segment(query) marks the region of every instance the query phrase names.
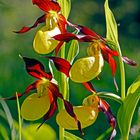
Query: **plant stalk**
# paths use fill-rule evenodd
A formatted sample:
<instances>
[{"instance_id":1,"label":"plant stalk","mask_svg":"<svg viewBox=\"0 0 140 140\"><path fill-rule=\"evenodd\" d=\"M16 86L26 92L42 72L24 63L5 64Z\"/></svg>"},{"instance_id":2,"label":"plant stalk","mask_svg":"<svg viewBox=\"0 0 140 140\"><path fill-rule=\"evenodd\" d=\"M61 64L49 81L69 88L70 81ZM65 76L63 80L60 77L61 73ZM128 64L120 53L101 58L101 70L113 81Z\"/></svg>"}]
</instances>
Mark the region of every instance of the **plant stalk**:
<instances>
[{"instance_id":1,"label":"plant stalk","mask_svg":"<svg viewBox=\"0 0 140 140\"><path fill-rule=\"evenodd\" d=\"M124 137L123 135L122 140L129 140L128 137L129 135L125 136Z\"/></svg>"},{"instance_id":2,"label":"plant stalk","mask_svg":"<svg viewBox=\"0 0 140 140\"><path fill-rule=\"evenodd\" d=\"M125 83L126 85L125 80L125 74L124 63L122 59L122 53L119 45L118 45L119 59L120 70L121 84L121 97L123 101L125 98Z\"/></svg>"},{"instance_id":3,"label":"plant stalk","mask_svg":"<svg viewBox=\"0 0 140 140\"><path fill-rule=\"evenodd\" d=\"M66 76L62 73L60 75L61 80L59 81L61 81L60 86L60 91L63 96L64 100L65 99L69 96L67 96L68 90L68 81ZM64 140L64 130L65 132L64 127L63 129L60 125L59 127L59 140ZM65 58L65 45L63 45L60 52L60 56L61 58ZM58 100L60 101L59 104L59 111L61 111L64 107L64 103L63 105L62 101Z\"/></svg>"}]
</instances>

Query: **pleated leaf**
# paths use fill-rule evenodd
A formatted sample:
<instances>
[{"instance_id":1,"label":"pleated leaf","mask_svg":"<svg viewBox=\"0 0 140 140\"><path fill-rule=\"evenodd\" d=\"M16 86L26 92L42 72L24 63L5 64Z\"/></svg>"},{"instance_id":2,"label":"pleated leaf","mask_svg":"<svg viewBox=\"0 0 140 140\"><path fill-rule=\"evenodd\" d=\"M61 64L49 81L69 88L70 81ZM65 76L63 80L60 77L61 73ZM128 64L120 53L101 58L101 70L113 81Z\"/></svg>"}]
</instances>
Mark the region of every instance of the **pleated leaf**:
<instances>
[{"instance_id":1,"label":"pleated leaf","mask_svg":"<svg viewBox=\"0 0 140 140\"><path fill-rule=\"evenodd\" d=\"M128 95L125 99L123 103L120 107L118 111L117 118L118 123L122 136L122 138L125 138L129 136L129 132L131 125L132 120L134 113L135 110L137 105L140 98L140 75L135 82L130 86L127 93Z\"/></svg>"},{"instance_id":2,"label":"pleated leaf","mask_svg":"<svg viewBox=\"0 0 140 140\"><path fill-rule=\"evenodd\" d=\"M65 132L64 134L65 140L84 140L66 131Z\"/></svg>"},{"instance_id":3,"label":"pleated leaf","mask_svg":"<svg viewBox=\"0 0 140 140\"><path fill-rule=\"evenodd\" d=\"M57 2L59 3L61 7L61 11L62 13L65 17L67 19L69 15L71 8L71 0L58 0Z\"/></svg>"},{"instance_id":4,"label":"pleated leaf","mask_svg":"<svg viewBox=\"0 0 140 140\"><path fill-rule=\"evenodd\" d=\"M118 44L118 33L117 24L113 14L109 7L108 0L106 0L104 6L105 10L106 24L106 29L107 27L106 31L107 29L106 36L107 40L111 40L116 44Z\"/></svg>"},{"instance_id":5,"label":"pleated leaf","mask_svg":"<svg viewBox=\"0 0 140 140\"><path fill-rule=\"evenodd\" d=\"M67 59L72 65L73 61L79 52L79 45L77 40L74 40L69 43L68 42L68 46L69 44L68 49ZM66 47L67 49L67 44Z\"/></svg>"},{"instance_id":6,"label":"pleated leaf","mask_svg":"<svg viewBox=\"0 0 140 140\"><path fill-rule=\"evenodd\" d=\"M127 91L127 95L131 94L129 93L139 92L140 94L140 74L138 77L132 84L128 89Z\"/></svg>"},{"instance_id":7,"label":"pleated leaf","mask_svg":"<svg viewBox=\"0 0 140 140\"><path fill-rule=\"evenodd\" d=\"M49 125L45 124L44 123L38 131L37 128L40 124L39 123L37 124L33 124L26 126L28 127L23 128L22 135L23 133L23 138L27 140L40 140L38 139L43 140L47 140L45 139L50 140L56 140L56 134L54 130Z\"/></svg>"}]
</instances>

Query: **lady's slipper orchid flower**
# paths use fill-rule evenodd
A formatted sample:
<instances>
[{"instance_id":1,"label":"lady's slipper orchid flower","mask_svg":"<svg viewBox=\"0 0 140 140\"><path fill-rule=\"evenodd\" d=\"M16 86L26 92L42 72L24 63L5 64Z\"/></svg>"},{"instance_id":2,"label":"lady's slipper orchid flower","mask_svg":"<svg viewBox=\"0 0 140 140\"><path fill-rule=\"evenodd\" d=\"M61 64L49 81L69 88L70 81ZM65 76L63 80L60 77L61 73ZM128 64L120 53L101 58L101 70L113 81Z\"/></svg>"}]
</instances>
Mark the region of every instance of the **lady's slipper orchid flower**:
<instances>
[{"instance_id":1,"label":"lady's slipper orchid flower","mask_svg":"<svg viewBox=\"0 0 140 140\"><path fill-rule=\"evenodd\" d=\"M66 76L71 78L72 81L80 83L84 83L89 81L98 76L100 73L102 69L103 64L104 64L102 55L101 54L99 48L98 50L98 46L94 46L97 47L95 50L91 51L88 52L93 54L91 56L79 59L71 66L69 62L62 58L56 57L46 57L48 58L54 62L54 64L59 71L60 71L67 75Z\"/></svg>"},{"instance_id":2,"label":"lady's slipper orchid flower","mask_svg":"<svg viewBox=\"0 0 140 140\"><path fill-rule=\"evenodd\" d=\"M73 81L81 83L89 81L94 78L98 76L103 66L104 60L108 62L106 63L109 63L112 73L112 74L117 91L118 89L115 79L116 67L116 63L113 57L115 56L119 56L118 52L109 48L107 42L104 38L88 28L84 26L76 25L72 25L71 23L71 27L72 26L81 32L83 34L78 35L70 33L65 33L54 36L53 38L59 41L63 41L67 42L74 39L79 41L82 42L90 42L89 46L88 46L87 50L89 57L79 59L73 64L70 70L70 74L69 75ZM134 66L136 65L136 62L129 59L125 57L122 57L122 58L126 63L131 65Z\"/></svg>"},{"instance_id":3,"label":"lady's slipper orchid flower","mask_svg":"<svg viewBox=\"0 0 140 140\"><path fill-rule=\"evenodd\" d=\"M84 83L89 81L97 77L101 73L103 65L104 65L104 61L99 44L94 42L87 48L87 51L89 56L87 57L81 58L75 61L76 62L72 65L66 60L59 57L46 57L48 58L54 62L54 64L59 71L60 71L67 75L66 76L70 77L72 81L80 83ZM114 61L113 61L114 63L116 62Z\"/></svg>"},{"instance_id":4,"label":"lady's slipper orchid flower","mask_svg":"<svg viewBox=\"0 0 140 140\"><path fill-rule=\"evenodd\" d=\"M21 107L21 114L24 119L33 121L41 118L44 117L44 120L42 124L41 125L53 115L57 108L57 99L59 98L63 100L65 108L68 113L75 121L75 123L80 132L83 134L81 127L80 121L78 119L73 110L73 106L68 101L64 99L62 95L59 91L58 86L52 81L54 81L52 77L51 73L46 73L44 67L38 60L25 57L23 57L23 59L25 63L26 69L28 73L29 74L37 79L35 82L28 86L23 94L18 94L18 97L20 97L26 94L27 94L32 90L36 90L36 92L28 96L24 101ZM14 97L4 98L6 100L11 100L16 99L16 96L12 96Z\"/></svg>"},{"instance_id":5,"label":"lady's slipper orchid flower","mask_svg":"<svg viewBox=\"0 0 140 140\"><path fill-rule=\"evenodd\" d=\"M102 111L106 116L109 123L113 130L111 135L110 140L114 137L115 137L116 133L115 126L116 128L116 120L112 113L110 109L110 106L103 100L96 95L94 94L91 95L87 97L83 100L83 105L81 106L74 106L74 111L78 119L80 120L82 128L85 128L93 124L96 120L98 116L99 111ZM68 114L66 111L67 110L63 110L58 113L56 118L58 125L59 125L64 128L70 130L76 130L77 128L75 124L75 123L74 119L70 116Z\"/></svg>"},{"instance_id":6,"label":"lady's slipper orchid flower","mask_svg":"<svg viewBox=\"0 0 140 140\"><path fill-rule=\"evenodd\" d=\"M98 55L101 54L99 55L103 56L104 60L108 62L111 68L113 77L115 76L116 68L116 64L114 58L113 60L113 56L118 56L118 55L117 51L113 50L110 49L106 44L106 40L104 38L97 34L95 32L84 26L76 26L80 31L82 34L83 35L78 35L70 33L66 33L54 36L54 39L61 41L65 41L67 42L71 40L75 39L81 42L92 42L89 45L88 49L88 53L91 57L92 56L95 54L93 53L98 51Z\"/></svg>"},{"instance_id":7,"label":"lady's slipper orchid flower","mask_svg":"<svg viewBox=\"0 0 140 140\"><path fill-rule=\"evenodd\" d=\"M103 64L104 66L103 55L102 57L100 46L99 47L98 43L93 43L87 48L88 56L88 57L81 58L76 61L75 62L71 67L69 74L69 75L72 80L72 81L76 82L81 83L87 82L95 78L99 75L102 70Z\"/></svg>"},{"instance_id":8,"label":"lady's slipper orchid flower","mask_svg":"<svg viewBox=\"0 0 140 140\"><path fill-rule=\"evenodd\" d=\"M37 19L33 26L29 27L24 27L19 31L15 32L18 33L24 33L34 28L39 24L45 22L46 22L45 26L40 29L37 32L34 39L33 43L33 47L36 52L40 54L47 54L53 51L57 46L61 46L63 43L60 42L53 39L51 38L54 36L58 34L64 33L66 32L66 28L67 22L65 18L60 12L61 12L61 8L57 2L52 0L32 0L32 3L36 5L42 10L46 13L45 14Z\"/></svg>"}]
</instances>

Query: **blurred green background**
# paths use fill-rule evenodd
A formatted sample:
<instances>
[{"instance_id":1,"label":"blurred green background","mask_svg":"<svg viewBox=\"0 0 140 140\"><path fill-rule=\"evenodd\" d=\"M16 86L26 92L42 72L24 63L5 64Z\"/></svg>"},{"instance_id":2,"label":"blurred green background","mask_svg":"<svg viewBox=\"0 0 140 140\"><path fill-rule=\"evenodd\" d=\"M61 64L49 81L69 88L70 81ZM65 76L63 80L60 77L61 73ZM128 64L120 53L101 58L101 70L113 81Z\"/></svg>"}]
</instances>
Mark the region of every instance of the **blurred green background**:
<instances>
[{"instance_id":1,"label":"blurred green background","mask_svg":"<svg viewBox=\"0 0 140 140\"><path fill-rule=\"evenodd\" d=\"M24 55L30 57L34 57L40 60L45 63L46 61L42 60L42 58L33 51L32 47L32 43L34 36L36 32L42 25L33 30L25 34L17 35L11 31L19 30L22 26L28 25L32 25L37 18L43 14L41 10L35 6L32 5L31 0L26 0L22 1L18 0L0 0L0 95L4 97L13 95L16 91L23 92L26 86L28 86L34 79L26 73L22 60L19 58L19 54ZM128 57L134 60L138 63L138 67L132 67L125 64L126 74L126 88L135 80L137 76L140 72L140 68L139 64L140 60L140 4L139 0L110 0L110 6L114 13L116 20L118 24L119 36L119 41L122 49L123 55ZM72 23L82 24L92 29L104 37L106 33L104 11L104 0L72 0L72 7L69 19ZM92 81L97 91L104 91L113 92L120 95L120 92L116 93L115 89L111 75L111 71L107 63L106 64L100 77L101 81L94 80ZM85 140L94 139L97 137L109 127L105 118L101 112L97 121L94 125L89 127L85 129ZM82 101L89 93L85 90L83 86L70 82L70 96L71 102L75 105L81 105ZM7 103L16 121L18 117L17 114L16 101L8 101ZM85 54L86 46L87 44L80 44L80 52L78 57L83 57ZM47 122L58 132L58 127L55 121L55 116ZM111 105L112 110L115 115L118 107L118 104L108 100ZM137 108L133 121L133 125L138 126L138 108ZM119 66L118 66L116 78L118 85L120 84L119 71ZM119 130L116 139L120 138ZM137 135L140 131L139 129L134 135ZM7 123L4 121L5 127L7 127ZM3 123L0 117L0 124ZM78 135L79 133L72 131ZM136 136L132 135L132 139ZM0 111L2 108L0 104ZM48 66L46 64L46 69Z\"/></svg>"}]
</instances>

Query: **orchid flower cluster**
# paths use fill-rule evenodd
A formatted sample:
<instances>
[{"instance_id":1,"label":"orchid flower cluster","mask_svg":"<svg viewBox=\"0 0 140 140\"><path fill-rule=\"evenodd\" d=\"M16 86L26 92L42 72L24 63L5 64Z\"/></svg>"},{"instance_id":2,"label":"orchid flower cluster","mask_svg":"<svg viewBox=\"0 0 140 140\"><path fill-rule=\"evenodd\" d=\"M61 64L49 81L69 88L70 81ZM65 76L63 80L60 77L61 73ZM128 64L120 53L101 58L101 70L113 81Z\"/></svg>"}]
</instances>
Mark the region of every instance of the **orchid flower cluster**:
<instances>
[{"instance_id":1,"label":"orchid flower cluster","mask_svg":"<svg viewBox=\"0 0 140 140\"><path fill-rule=\"evenodd\" d=\"M25 33L36 27L42 23L46 24L38 30L34 38L33 43L33 48L36 53L43 55L43 58L48 59L53 63L55 67L61 74L65 75L64 80L65 82L69 82L66 80L69 78L74 82L78 83L82 83L85 88L90 92L90 95L84 99L82 104L78 106L74 106L70 103L69 98L65 98L63 95L63 91L59 90L60 86L52 71L47 73L43 64L39 61L33 58L29 58L24 56L21 56L25 64L25 68L28 74L36 78L36 81L30 84L25 90L22 94L18 93L19 98L32 92L32 94L26 97L22 104L21 109L21 114L23 119L33 121L38 119L43 118L43 122L38 128L45 122L53 116L59 106L59 99L63 101L63 107L59 111L56 117L56 121L58 125L65 129L72 130L79 130L82 136L84 137L84 133L82 129L87 127L93 124L96 120L100 111L103 112L106 118L112 129L110 140L114 138L116 134L116 118L113 114L111 110L110 106L105 100L101 98L96 90L93 86L90 81L93 79L98 78L101 72L104 65L104 60L108 63L111 69L115 87L118 92L118 88L115 76L117 65L114 57L118 57L120 56L122 60L128 64L132 65L136 65L136 63L126 57L122 57L117 50L111 48L108 40L87 27L82 25L74 24L68 21L66 17L62 13L62 9L59 3L55 0L32 0L32 3L40 8L45 14L39 17L33 25L29 27L25 26L20 30L14 32L20 34ZM87 42L88 46L86 56L75 61L71 63L67 60L59 55L61 51L69 41L75 41L82 42ZM3 99L10 100L16 99L16 95L12 97L5 98ZM71 33L67 30L68 28L72 28L75 31ZM46 55L52 53L50 52L54 52L52 56ZM49 63L45 65L49 68Z\"/></svg>"}]
</instances>

